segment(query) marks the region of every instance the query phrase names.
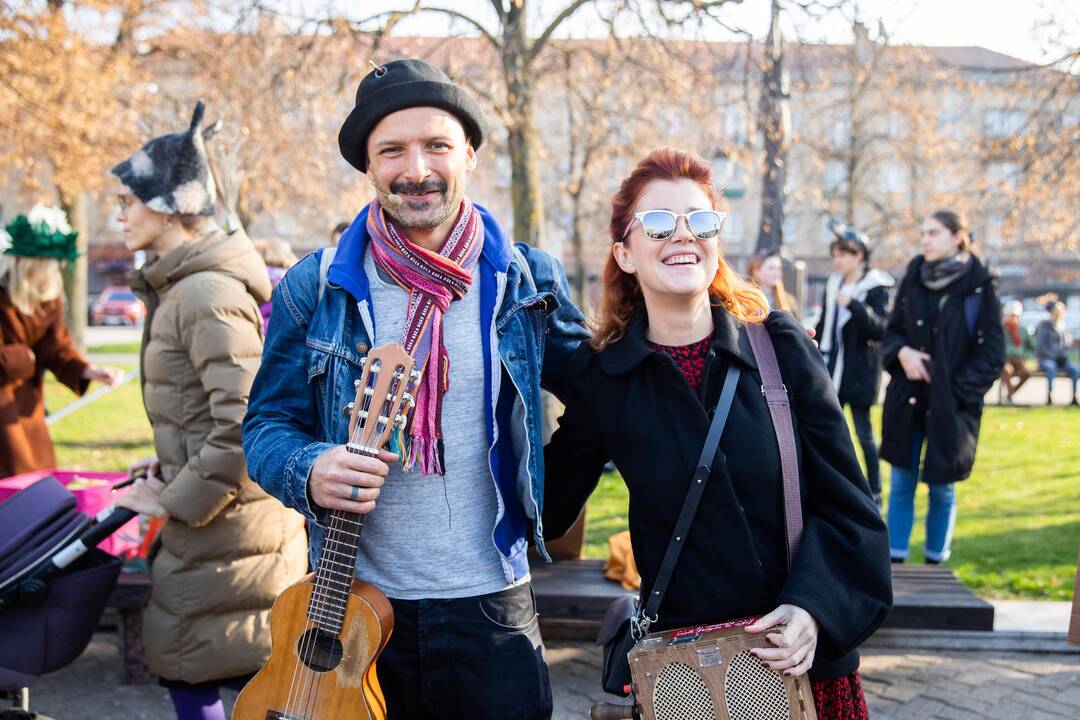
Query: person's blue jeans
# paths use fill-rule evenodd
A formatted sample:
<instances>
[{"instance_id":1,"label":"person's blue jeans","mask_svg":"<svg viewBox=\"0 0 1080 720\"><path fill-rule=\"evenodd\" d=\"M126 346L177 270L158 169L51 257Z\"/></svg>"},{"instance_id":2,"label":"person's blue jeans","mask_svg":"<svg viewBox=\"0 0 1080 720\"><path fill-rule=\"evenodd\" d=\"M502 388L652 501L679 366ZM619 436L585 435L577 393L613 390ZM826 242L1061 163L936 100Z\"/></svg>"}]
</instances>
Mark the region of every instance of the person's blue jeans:
<instances>
[{"instance_id":1,"label":"person's blue jeans","mask_svg":"<svg viewBox=\"0 0 1080 720\"><path fill-rule=\"evenodd\" d=\"M918 483L925 430L915 427L912 439L912 456L910 470L893 465L891 474L887 521L891 557L895 560L903 560L908 557L911 532L914 524L914 498ZM924 553L926 559L936 562L943 562L949 558L951 542L957 514L955 490L955 483L929 484L929 507L926 519L926 542Z\"/></svg>"},{"instance_id":2,"label":"person's blue jeans","mask_svg":"<svg viewBox=\"0 0 1080 720\"><path fill-rule=\"evenodd\" d=\"M1044 370L1046 374L1048 384L1047 388L1048 398L1048 403L1052 395L1053 383L1058 372L1063 371L1071 377L1072 385L1072 397L1076 397L1078 382L1080 379L1080 368L1076 365L1067 361L1061 364L1053 360L1048 360L1044 359L1039 361L1040 368Z\"/></svg>"}]
</instances>

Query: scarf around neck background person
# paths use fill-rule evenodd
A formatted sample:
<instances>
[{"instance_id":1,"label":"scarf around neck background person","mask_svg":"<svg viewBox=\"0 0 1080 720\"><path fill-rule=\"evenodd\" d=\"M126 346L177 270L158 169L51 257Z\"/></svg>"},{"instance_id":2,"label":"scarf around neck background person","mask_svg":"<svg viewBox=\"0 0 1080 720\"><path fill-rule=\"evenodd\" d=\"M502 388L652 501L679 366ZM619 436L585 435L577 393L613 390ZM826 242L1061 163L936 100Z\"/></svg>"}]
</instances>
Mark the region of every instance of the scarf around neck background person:
<instances>
[{"instance_id":1,"label":"scarf around neck background person","mask_svg":"<svg viewBox=\"0 0 1080 720\"><path fill-rule=\"evenodd\" d=\"M597 484L607 461L613 460L629 490L629 529L644 598L651 593L693 475L729 366L742 370L709 480L651 631L761 616L748 630L764 634L776 648L753 651L770 669L791 674L810 673L819 719L866 718L866 706L859 680L857 647L885 620L892 600L885 528L861 472L840 406L818 350L790 311L768 311L761 291L739 277L723 258L716 215L706 222L687 214L718 209L720 201L708 163L688 153L668 148L657 150L639 162L615 195L609 230L613 244L603 272L603 293L592 346L582 346L555 383L567 408L544 454L548 468L544 521L553 537L568 529ZM775 349L794 419L805 527L801 548L788 567L780 453L746 325L763 322Z\"/></svg>"},{"instance_id":2,"label":"scarf around neck background person","mask_svg":"<svg viewBox=\"0 0 1080 720\"><path fill-rule=\"evenodd\" d=\"M275 292L262 366L253 386L243 436L250 472L263 488L309 518L312 563L324 552L328 508L365 513L355 574L384 591L394 607L395 629L376 666L391 718L546 718L553 707L525 552L531 542L546 559L541 521L544 476L540 384L561 371L569 354L589 337L582 316L570 300L563 268L543 251L511 243L488 210L467 197L466 182L486 133L483 114L474 100L438 69L420 60L398 60L378 66L361 81L355 106L338 135L342 156L371 180L378 199L362 209L340 239L331 263L322 250L305 257L287 273ZM353 398L362 360L372 347L401 342L414 353L424 372L417 407L405 434L404 458L390 452L371 459L347 452L348 418L342 411Z\"/></svg>"},{"instance_id":3,"label":"scarf around neck background person","mask_svg":"<svg viewBox=\"0 0 1080 720\"><path fill-rule=\"evenodd\" d=\"M892 560L902 562L908 557L910 533L914 522L914 497L919 480L930 485L924 556L927 562L938 563L949 559L957 512L955 484L972 474L985 396L1001 372L1005 354L1004 335L995 277L971 250L972 243L966 222L957 212L942 209L926 217L921 226L921 253L910 262L898 288L882 344L883 367L891 375L883 403L881 457L892 465L887 519Z\"/></svg>"},{"instance_id":4,"label":"scarf around neck background person","mask_svg":"<svg viewBox=\"0 0 1080 720\"><path fill-rule=\"evenodd\" d=\"M870 418L870 407L877 402L881 372L880 341L884 334L890 290L896 281L885 272L869 267L870 240L862 233L849 226L829 223L835 238L829 245L835 271L827 280L824 307L815 333L841 405L850 405L856 435L863 450L867 478L874 497L880 502L881 488L878 454Z\"/></svg>"}]
</instances>

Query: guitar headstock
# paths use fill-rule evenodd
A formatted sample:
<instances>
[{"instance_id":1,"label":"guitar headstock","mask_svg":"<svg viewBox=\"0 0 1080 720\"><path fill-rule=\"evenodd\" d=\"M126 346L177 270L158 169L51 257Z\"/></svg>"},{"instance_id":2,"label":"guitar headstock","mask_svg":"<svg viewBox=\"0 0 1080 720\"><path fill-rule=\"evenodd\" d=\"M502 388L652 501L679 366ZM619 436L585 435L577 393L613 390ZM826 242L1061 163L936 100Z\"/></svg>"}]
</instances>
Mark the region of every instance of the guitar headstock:
<instances>
[{"instance_id":1,"label":"guitar headstock","mask_svg":"<svg viewBox=\"0 0 1080 720\"><path fill-rule=\"evenodd\" d=\"M347 446L349 451L374 456L387 442L396 424L404 429L407 419L407 415L413 403L413 392L419 380L419 373L414 370L414 361L400 344L388 344L371 350L363 360L363 373L361 378L355 382L356 396L350 407L349 440Z\"/></svg>"}]
</instances>

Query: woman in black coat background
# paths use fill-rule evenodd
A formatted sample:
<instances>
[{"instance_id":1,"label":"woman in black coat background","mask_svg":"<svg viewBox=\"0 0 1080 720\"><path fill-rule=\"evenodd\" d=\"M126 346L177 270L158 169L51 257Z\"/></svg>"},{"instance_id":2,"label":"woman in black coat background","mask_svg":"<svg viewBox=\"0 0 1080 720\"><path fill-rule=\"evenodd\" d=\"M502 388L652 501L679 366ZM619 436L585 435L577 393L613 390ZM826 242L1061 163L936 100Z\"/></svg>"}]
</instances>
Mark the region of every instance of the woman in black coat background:
<instances>
[{"instance_id":1,"label":"woman in black coat background","mask_svg":"<svg viewBox=\"0 0 1080 720\"><path fill-rule=\"evenodd\" d=\"M816 329L816 336L841 405L850 405L856 435L863 450L869 486L876 502L880 505L881 487L878 451L870 419L870 409L877 401L882 369L880 343L885 331L890 287L895 285L894 277L869 265L870 249L866 235L848 226L829 223L835 238L829 247L835 272L828 278L822 315Z\"/></svg>"},{"instance_id":2,"label":"woman in black coat background","mask_svg":"<svg viewBox=\"0 0 1080 720\"><path fill-rule=\"evenodd\" d=\"M546 536L559 537L575 520L610 458L619 468L628 487L631 542L646 594L652 588L688 489L729 366L737 364L742 371L709 481L652 629L658 630L763 615L748 630L765 634L777 648L753 651L769 668L795 676L809 671L819 718L864 718L867 712L858 674L858 646L883 622L892 604L885 527L871 498L820 353L791 313L768 312L760 292L739 278L719 255L719 229L682 214L714 209L718 201L708 164L686 153L660 149L641 161L616 195L610 230L615 243L604 272L604 299L592 347L582 347L565 377L552 387L567 408L545 452L546 474L543 520ZM790 571L787 566L780 454L745 324L765 322L790 396L797 442L805 531ZM673 223L663 213L680 213Z\"/></svg>"},{"instance_id":3,"label":"woman in black coat background","mask_svg":"<svg viewBox=\"0 0 1080 720\"><path fill-rule=\"evenodd\" d=\"M884 401L881 456L893 465L887 519L892 561L905 561L914 519L914 495L919 479L929 485L929 508L926 521L925 561L935 563L948 560L956 513L955 482L966 479L972 472L984 398L1004 365L1004 335L994 276L970 250L971 243L967 225L958 214L943 209L925 218L921 228L923 253L912 260L899 286L883 343L883 363L891 378Z\"/></svg>"}]
</instances>

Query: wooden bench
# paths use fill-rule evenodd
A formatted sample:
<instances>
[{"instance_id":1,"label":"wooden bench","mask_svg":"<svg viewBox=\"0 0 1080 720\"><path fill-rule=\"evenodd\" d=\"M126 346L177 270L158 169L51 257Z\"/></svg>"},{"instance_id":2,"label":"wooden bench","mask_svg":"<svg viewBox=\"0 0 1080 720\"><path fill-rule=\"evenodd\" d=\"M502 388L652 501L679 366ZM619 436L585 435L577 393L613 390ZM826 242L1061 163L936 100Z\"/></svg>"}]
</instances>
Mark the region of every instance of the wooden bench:
<instances>
[{"instance_id":1,"label":"wooden bench","mask_svg":"<svg viewBox=\"0 0 1080 720\"><path fill-rule=\"evenodd\" d=\"M576 559L549 564L533 562L532 575L542 634L549 639L591 640L595 637L601 620L610 602L627 591L603 577L603 561L598 559ZM960 583L948 568L929 565L893 565L894 607L883 627L895 629L964 630L987 631L993 630L994 608ZM149 586L149 577L141 574L122 574L108 604L120 613L120 639L123 662L123 681L129 684L153 682L154 678L142 661L141 616Z\"/></svg>"},{"instance_id":2,"label":"wooden bench","mask_svg":"<svg viewBox=\"0 0 1080 720\"><path fill-rule=\"evenodd\" d=\"M894 607L883 627L898 629L964 630L989 631L993 629L994 608L959 582L951 571L945 567L928 565L893 565ZM593 639L609 603L627 591L602 576L603 561L595 559L564 560L550 565L533 564L532 574L542 632L547 639Z\"/></svg>"},{"instance_id":3,"label":"wooden bench","mask_svg":"<svg viewBox=\"0 0 1080 720\"><path fill-rule=\"evenodd\" d=\"M121 573L108 602L108 607L117 609L120 619L119 634L120 648L123 665L122 670L122 679L125 684L147 684L156 682L156 678L147 667L143 659L143 648L141 640L142 612L148 595L150 582L148 575L141 573Z\"/></svg>"}]
</instances>

